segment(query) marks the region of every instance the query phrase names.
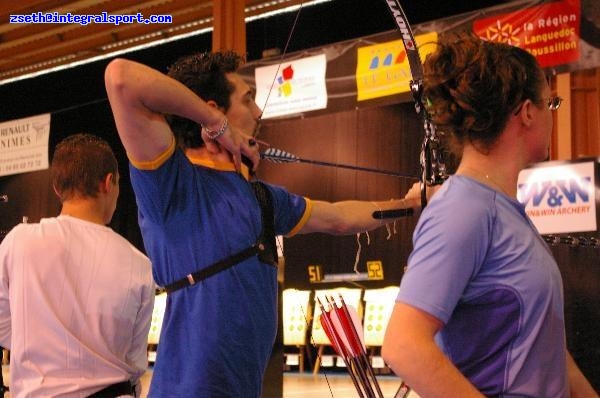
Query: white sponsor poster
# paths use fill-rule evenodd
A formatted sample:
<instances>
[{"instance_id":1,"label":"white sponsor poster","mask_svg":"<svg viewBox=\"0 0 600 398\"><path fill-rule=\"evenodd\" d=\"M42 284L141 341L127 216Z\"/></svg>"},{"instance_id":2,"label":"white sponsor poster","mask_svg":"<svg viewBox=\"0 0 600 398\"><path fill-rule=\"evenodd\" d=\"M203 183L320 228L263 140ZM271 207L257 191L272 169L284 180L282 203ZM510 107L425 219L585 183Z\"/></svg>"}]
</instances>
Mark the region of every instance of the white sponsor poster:
<instances>
[{"instance_id":1,"label":"white sponsor poster","mask_svg":"<svg viewBox=\"0 0 600 398\"><path fill-rule=\"evenodd\" d=\"M519 175L517 196L519 201L525 205L527 214L541 234L553 234L592 231L597 230L595 177L594 170L594 161L537 167L523 170Z\"/></svg>"},{"instance_id":2,"label":"white sponsor poster","mask_svg":"<svg viewBox=\"0 0 600 398\"><path fill-rule=\"evenodd\" d=\"M48 168L48 151L50 127L50 120L51 114L46 114L0 123L0 176L16 174L46 169Z\"/></svg>"},{"instance_id":3,"label":"white sponsor poster","mask_svg":"<svg viewBox=\"0 0 600 398\"><path fill-rule=\"evenodd\" d=\"M327 61L324 53L318 55L268 66L255 68L255 79L257 91L255 101L263 111L262 119L293 114L327 108L327 93L325 79Z\"/></svg>"}]
</instances>

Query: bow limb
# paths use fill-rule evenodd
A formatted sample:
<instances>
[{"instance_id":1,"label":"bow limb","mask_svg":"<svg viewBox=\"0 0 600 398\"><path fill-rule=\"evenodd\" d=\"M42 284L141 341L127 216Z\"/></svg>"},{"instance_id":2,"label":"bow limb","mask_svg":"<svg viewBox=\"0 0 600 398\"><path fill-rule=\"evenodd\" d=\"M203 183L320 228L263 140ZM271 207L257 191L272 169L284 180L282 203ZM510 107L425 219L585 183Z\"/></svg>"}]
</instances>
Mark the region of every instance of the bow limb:
<instances>
[{"instance_id":1,"label":"bow limb","mask_svg":"<svg viewBox=\"0 0 600 398\"><path fill-rule=\"evenodd\" d=\"M442 158L442 152L440 142L434 126L423 102L423 80L424 74L423 67L418 50L416 41L407 18L400 4L399 0L384 0L390 11L400 33L409 63L411 76L410 88L415 104L415 109L417 114L423 121L425 133L421 149L420 161L421 167L421 203L423 208L427 205L426 189L426 185L432 185L441 184L447 177L445 165Z\"/></svg>"}]
</instances>

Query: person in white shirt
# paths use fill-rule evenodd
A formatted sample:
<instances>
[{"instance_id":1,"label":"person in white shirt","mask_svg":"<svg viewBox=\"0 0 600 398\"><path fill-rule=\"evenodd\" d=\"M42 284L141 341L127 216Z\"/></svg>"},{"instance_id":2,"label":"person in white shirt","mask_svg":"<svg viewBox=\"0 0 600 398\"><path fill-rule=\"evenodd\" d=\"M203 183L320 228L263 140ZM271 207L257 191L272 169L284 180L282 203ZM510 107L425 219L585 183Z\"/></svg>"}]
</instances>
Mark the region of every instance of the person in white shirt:
<instances>
[{"instance_id":1,"label":"person in white shirt","mask_svg":"<svg viewBox=\"0 0 600 398\"><path fill-rule=\"evenodd\" d=\"M19 224L10 231L0 245L0 346L10 349L10 392L12 397L97 397L140 396L139 378L147 368L147 340L153 308L155 291L149 259L107 225L114 214L119 193L119 177L117 161L109 145L101 138L86 134L76 134L65 139L57 145L52 161L51 171L53 187L62 204L61 215L32 224Z\"/></svg>"}]
</instances>

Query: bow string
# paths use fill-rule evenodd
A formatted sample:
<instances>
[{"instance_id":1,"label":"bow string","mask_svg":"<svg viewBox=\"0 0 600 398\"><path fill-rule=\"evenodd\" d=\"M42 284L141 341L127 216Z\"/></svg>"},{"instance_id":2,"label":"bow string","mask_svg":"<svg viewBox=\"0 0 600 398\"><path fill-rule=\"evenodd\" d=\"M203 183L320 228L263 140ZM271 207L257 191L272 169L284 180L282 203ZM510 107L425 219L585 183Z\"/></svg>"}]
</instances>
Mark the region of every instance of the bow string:
<instances>
[{"instance_id":1,"label":"bow string","mask_svg":"<svg viewBox=\"0 0 600 398\"><path fill-rule=\"evenodd\" d=\"M421 169L421 203L423 208L427 205L426 186L440 184L447 178L446 168L443 160L441 144L434 125L423 101L423 81L424 73L422 64L415 39L405 14L398 0L384 0L390 11L400 32L409 63L411 76L410 87L417 115L423 120L424 138L421 147L420 161ZM349 369L360 369L359 373L350 375L360 397L363 397L363 392L369 397L382 396L374 374L364 375L364 371L369 368L365 351L361 352L355 346L353 350L343 344L344 338L356 339L356 329L352 333L346 321L340 331L336 329L335 324L329 311L325 310L323 304L319 301L322 311L321 323L336 352L351 363ZM357 167L324 162L308 161L281 151L277 153L272 151L267 154L263 153L260 157L276 162L302 162L319 164L329 166L361 169ZM299 18L303 3L301 3L288 36L284 49L280 57L278 67L271 85L263 108L263 112L266 107L282 62L285 56ZM410 394L411 390L403 381L395 396L404 398ZM334 314L348 319L348 313L342 299L343 310L331 304ZM408 178L412 176L386 171L382 173ZM362 360L360 364L353 363L359 356ZM366 168L362 171L383 172ZM333 398L333 391L330 385L329 390ZM369 378L376 388L368 382ZM361 386L361 375L364 381Z\"/></svg>"}]
</instances>

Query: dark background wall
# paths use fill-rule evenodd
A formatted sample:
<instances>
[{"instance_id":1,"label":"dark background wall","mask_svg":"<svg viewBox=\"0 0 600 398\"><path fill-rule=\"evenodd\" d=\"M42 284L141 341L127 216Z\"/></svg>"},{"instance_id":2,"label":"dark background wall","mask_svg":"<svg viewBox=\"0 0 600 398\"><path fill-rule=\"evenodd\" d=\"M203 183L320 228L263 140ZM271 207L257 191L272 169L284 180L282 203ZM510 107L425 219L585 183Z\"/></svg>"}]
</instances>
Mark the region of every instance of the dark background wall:
<instances>
[{"instance_id":1,"label":"dark background wall","mask_svg":"<svg viewBox=\"0 0 600 398\"><path fill-rule=\"evenodd\" d=\"M117 154L120 164L123 184L117 211L110 226L141 248L142 244L135 216L135 202L129 186L126 158L118 138L104 89L103 72L110 59L96 62L0 86L0 122L51 112L50 155L58 141L69 135L79 132L87 132L101 136L109 141ZM247 26L247 60L251 61L259 59L264 49L275 48L284 49L288 43L287 54L293 52L394 29L394 23L384 1L337 0L315 6L302 8L300 13L289 13L251 22ZM59 206L51 191L47 171L39 171L0 178L0 194L9 194L9 203L0 204L0 230L7 230L27 216L32 223L38 221L41 217L58 214ZM148 65L163 72L177 59L192 52L211 50L211 34L207 33L182 40L126 54L122 56ZM409 20L414 24L505 2L485 0L477 2L463 1L449 3L440 0L425 2L403 2ZM316 140L306 140L301 146L292 148L311 151L311 147L324 149L324 145L315 145ZM327 144L335 147L337 141L331 141ZM319 199L332 199L326 195ZM399 193L397 189L393 196L398 197ZM348 198L355 192L347 192ZM292 31L296 17L298 21Z\"/></svg>"},{"instance_id":2,"label":"dark background wall","mask_svg":"<svg viewBox=\"0 0 600 398\"><path fill-rule=\"evenodd\" d=\"M275 184L282 185L313 199L335 201L358 199L367 201L384 200L403 197L413 183L417 181L420 144L419 124L411 104L394 104L385 106L348 110L332 114L266 123L260 138L306 159L321 160L400 172L416 176L412 180L371 173L301 163L283 164L273 164L263 161L259 173L260 177ZM366 272L366 262L378 260L383 262L385 279L380 281L366 281L360 283L367 288L381 287L399 283L411 245L411 235L417 217L406 217L390 225L391 237L385 227L367 234L338 237L321 234L298 235L284 241L285 257L285 287L304 289L336 287L343 284L328 284L324 286L311 286L307 266L312 265L321 265L325 275L352 273L359 247L358 268L360 272Z\"/></svg>"}]
</instances>

